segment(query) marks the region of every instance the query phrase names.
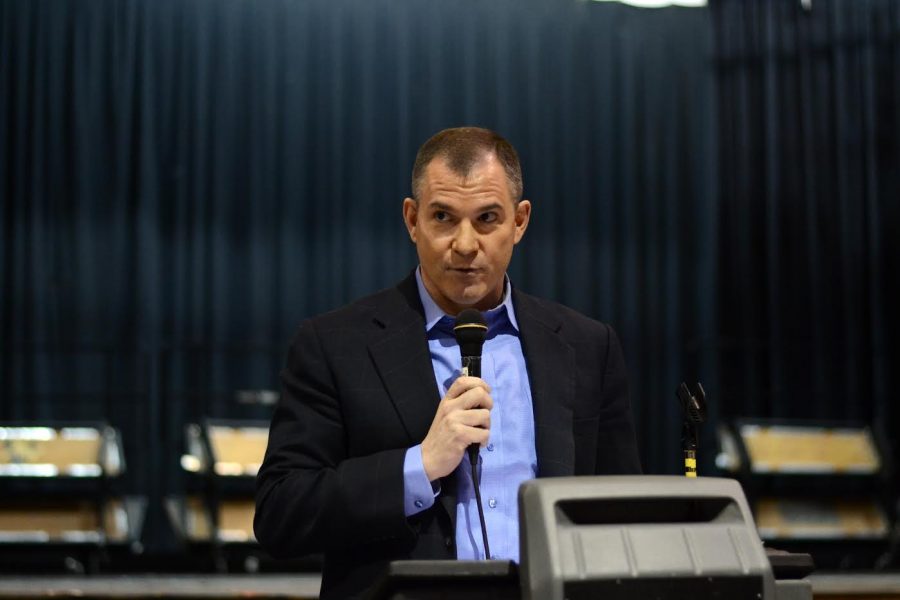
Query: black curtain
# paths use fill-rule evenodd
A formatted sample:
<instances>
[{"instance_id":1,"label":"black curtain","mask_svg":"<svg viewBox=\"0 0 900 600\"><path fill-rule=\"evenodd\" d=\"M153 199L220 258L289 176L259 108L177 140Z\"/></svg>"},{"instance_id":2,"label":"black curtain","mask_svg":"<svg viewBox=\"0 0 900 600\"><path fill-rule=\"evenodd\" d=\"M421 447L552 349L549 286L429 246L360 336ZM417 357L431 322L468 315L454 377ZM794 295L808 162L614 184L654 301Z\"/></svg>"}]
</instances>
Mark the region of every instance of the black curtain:
<instances>
[{"instance_id":1,"label":"black curtain","mask_svg":"<svg viewBox=\"0 0 900 600\"><path fill-rule=\"evenodd\" d=\"M718 347L721 406L729 413L791 418L845 419L874 423L893 439L900 423L893 395L898 383L898 278L900 268L900 4L894 0L814 0L810 11L797 2L748 2L741 0L719 0L711 5L715 32L720 176L718 195L720 239Z\"/></svg>"},{"instance_id":2,"label":"black curtain","mask_svg":"<svg viewBox=\"0 0 900 600\"><path fill-rule=\"evenodd\" d=\"M802 13L792 0L765 3L717 2L709 9L637 9L612 3L525 0L363 1L129 0L54 2L8 0L0 4L0 286L0 419L108 418L125 432L130 491L150 494L152 506L177 487L183 423L204 415L267 417L266 410L234 403L233 390L275 386L287 339L301 319L393 283L416 264L399 216L415 150L429 135L444 127L472 123L498 129L519 148L535 217L510 269L514 284L614 324L625 346L645 469L652 474L679 472L679 410L672 392L681 379L704 381L712 403L712 420L738 415L878 418L887 414L896 356L897 190L897 9L890 1L815 1L812 13Z\"/></svg>"}]
</instances>

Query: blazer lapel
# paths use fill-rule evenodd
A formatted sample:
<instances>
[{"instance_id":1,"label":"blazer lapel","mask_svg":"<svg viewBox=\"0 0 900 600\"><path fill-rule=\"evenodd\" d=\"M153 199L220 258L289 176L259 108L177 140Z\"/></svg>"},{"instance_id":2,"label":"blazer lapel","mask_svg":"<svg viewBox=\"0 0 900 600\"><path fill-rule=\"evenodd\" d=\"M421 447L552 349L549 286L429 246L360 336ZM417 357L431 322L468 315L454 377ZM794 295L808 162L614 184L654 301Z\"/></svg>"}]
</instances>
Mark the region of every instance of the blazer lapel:
<instances>
[{"instance_id":1,"label":"blazer lapel","mask_svg":"<svg viewBox=\"0 0 900 600\"><path fill-rule=\"evenodd\" d=\"M409 437L411 446L422 442L430 427L440 400L425 331L424 313L413 273L397 286L399 294L383 305L375 308L374 322L385 334L368 346L371 357ZM437 513L447 536L455 533L457 486L454 472L441 479L441 492L439 499L446 514Z\"/></svg>"},{"instance_id":2,"label":"blazer lapel","mask_svg":"<svg viewBox=\"0 0 900 600\"><path fill-rule=\"evenodd\" d=\"M374 322L384 332L378 338L369 344L369 353L409 437L410 445L418 444L423 440L429 429L440 400L426 337L423 312L414 276L403 281L398 287L399 294L381 306L375 307Z\"/></svg>"},{"instance_id":3,"label":"blazer lapel","mask_svg":"<svg viewBox=\"0 0 900 600\"><path fill-rule=\"evenodd\" d=\"M562 339L558 332L561 325L551 312L544 309L532 298L513 289L513 297L532 394L539 477L573 475L575 454L571 406L575 390L575 358L573 348Z\"/></svg>"}]
</instances>

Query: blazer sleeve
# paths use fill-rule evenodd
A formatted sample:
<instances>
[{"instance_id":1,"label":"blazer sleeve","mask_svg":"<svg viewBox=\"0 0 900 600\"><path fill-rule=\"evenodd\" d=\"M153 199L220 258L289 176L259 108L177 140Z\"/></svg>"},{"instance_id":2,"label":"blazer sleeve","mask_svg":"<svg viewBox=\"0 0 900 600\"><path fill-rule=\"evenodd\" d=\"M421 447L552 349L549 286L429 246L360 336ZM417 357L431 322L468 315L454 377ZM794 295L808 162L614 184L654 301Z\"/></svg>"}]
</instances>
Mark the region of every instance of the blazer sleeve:
<instances>
[{"instance_id":1,"label":"blazer sleeve","mask_svg":"<svg viewBox=\"0 0 900 600\"><path fill-rule=\"evenodd\" d=\"M406 448L386 450L365 456L348 456L345 427L341 412L349 408L342 406L335 375L324 352L314 321L307 321L301 327L293 341L282 377L282 396L273 416L265 458L258 474L254 528L257 539L266 550L276 557L289 557L307 553L339 551L394 539L410 539L415 536L404 515L403 490L403 464Z\"/></svg>"},{"instance_id":2,"label":"blazer sleeve","mask_svg":"<svg viewBox=\"0 0 900 600\"><path fill-rule=\"evenodd\" d=\"M608 325L603 325L607 330L607 348L602 391L602 407L599 422L596 469L596 474L638 474L642 473L629 397L626 366L622 349L615 331Z\"/></svg>"}]
</instances>

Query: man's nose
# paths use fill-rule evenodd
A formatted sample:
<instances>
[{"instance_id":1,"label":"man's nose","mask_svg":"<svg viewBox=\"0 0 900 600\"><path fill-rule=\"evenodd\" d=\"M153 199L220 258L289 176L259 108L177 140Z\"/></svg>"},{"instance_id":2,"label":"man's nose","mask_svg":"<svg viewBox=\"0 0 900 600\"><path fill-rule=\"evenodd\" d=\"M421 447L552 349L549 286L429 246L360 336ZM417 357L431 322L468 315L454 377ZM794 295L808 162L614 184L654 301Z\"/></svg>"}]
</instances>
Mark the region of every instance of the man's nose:
<instances>
[{"instance_id":1,"label":"man's nose","mask_svg":"<svg viewBox=\"0 0 900 600\"><path fill-rule=\"evenodd\" d=\"M469 255L478 251L478 244L477 233L472 225L467 221L462 221L457 229L456 235L453 241L453 250L460 255Z\"/></svg>"}]
</instances>

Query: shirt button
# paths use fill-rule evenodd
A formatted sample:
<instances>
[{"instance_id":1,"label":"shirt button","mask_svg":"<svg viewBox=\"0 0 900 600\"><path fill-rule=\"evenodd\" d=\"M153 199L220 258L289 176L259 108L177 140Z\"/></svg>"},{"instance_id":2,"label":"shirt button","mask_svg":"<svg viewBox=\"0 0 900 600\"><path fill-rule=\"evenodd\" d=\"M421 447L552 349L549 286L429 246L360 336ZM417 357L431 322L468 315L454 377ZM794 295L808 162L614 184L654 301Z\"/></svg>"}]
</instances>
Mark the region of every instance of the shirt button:
<instances>
[{"instance_id":1,"label":"shirt button","mask_svg":"<svg viewBox=\"0 0 900 600\"><path fill-rule=\"evenodd\" d=\"M487 449L490 453L491 452L494 450L494 445L491 443L487 445Z\"/></svg>"},{"instance_id":2,"label":"shirt button","mask_svg":"<svg viewBox=\"0 0 900 600\"><path fill-rule=\"evenodd\" d=\"M488 502L489 507L492 508L492 509L496 507L497 503L496 499L492 498L490 498Z\"/></svg>"},{"instance_id":3,"label":"shirt button","mask_svg":"<svg viewBox=\"0 0 900 600\"><path fill-rule=\"evenodd\" d=\"M417 500L414 501L414 504L416 508L421 508L423 507L423 503L422 501L417 499Z\"/></svg>"}]
</instances>

